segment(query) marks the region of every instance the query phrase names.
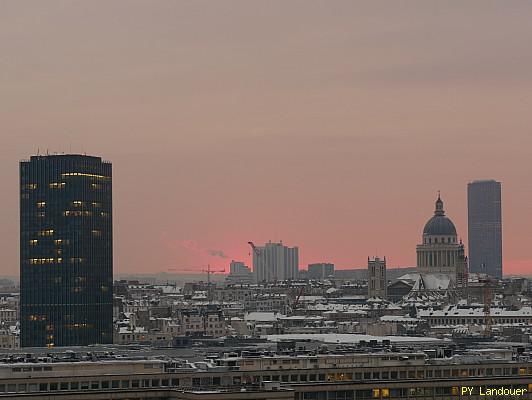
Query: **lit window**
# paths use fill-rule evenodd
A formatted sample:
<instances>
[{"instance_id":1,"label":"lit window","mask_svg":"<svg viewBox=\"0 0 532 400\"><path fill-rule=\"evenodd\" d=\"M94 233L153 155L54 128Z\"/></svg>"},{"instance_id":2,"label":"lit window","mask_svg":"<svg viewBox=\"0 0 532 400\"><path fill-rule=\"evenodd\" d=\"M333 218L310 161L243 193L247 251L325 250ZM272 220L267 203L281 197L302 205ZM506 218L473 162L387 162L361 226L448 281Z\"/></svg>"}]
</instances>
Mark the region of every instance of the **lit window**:
<instances>
[{"instance_id":1,"label":"lit window","mask_svg":"<svg viewBox=\"0 0 532 400\"><path fill-rule=\"evenodd\" d=\"M41 218L45 217L45 213L43 212L38 212L34 215L36 215L36 217Z\"/></svg>"},{"instance_id":2,"label":"lit window","mask_svg":"<svg viewBox=\"0 0 532 400\"><path fill-rule=\"evenodd\" d=\"M39 231L38 234L40 236L52 236L54 234L54 230L53 229L49 229L47 230Z\"/></svg>"},{"instance_id":3,"label":"lit window","mask_svg":"<svg viewBox=\"0 0 532 400\"><path fill-rule=\"evenodd\" d=\"M38 209L39 208L45 208L46 204L46 202L42 201L36 203Z\"/></svg>"},{"instance_id":4,"label":"lit window","mask_svg":"<svg viewBox=\"0 0 532 400\"><path fill-rule=\"evenodd\" d=\"M102 189L103 186L100 184L92 183L91 186L92 189L98 190Z\"/></svg>"},{"instance_id":5,"label":"lit window","mask_svg":"<svg viewBox=\"0 0 532 400\"><path fill-rule=\"evenodd\" d=\"M53 264L60 263L62 262L62 258L31 258L30 257L29 262L31 265L36 265Z\"/></svg>"},{"instance_id":6,"label":"lit window","mask_svg":"<svg viewBox=\"0 0 532 400\"><path fill-rule=\"evenodd\" d=\"M389 389L387 388L383 388L382 391L382 397L385 398L389 397Z\"/></svg>"},{"instance_id":7,"label":"lit window","mask_svg":"<svg viewBox=\"0 0 532 400\"><path fill-rule=\"evenodd\" d=\"M380 398L380 389L376 388L372 390L372 397L375 398Z\"/></svg>"},{"instance_id":8,"label":"lit window","mask_svg":"<svg viewBox=\"0 0 532 400\"><path fill-rule=\"evenodd\" d=\"M63 212L63 215L68 217L69 216L79 217L84 216L92 216L92 211L84 210L77 210L73 211L69 210L67 210Z\"/></svg>"},{"instance_id":9,"label":"lit window","mask_svg":"<svg viewBox=\"0 0 532 400\"><path fill-rule=\"evenodd\" d=\"M101 217L109 217L109 213L106 212L102 212L100 213Z\"/></svg>"},{"instance_id":10,"label":"lit window","mask_svg":"<svg viewBox=\"0 0 532 400\"><path fill-rule=\"evenodd\" d=\"M66 183L64 182L54 182L49 184L49 188L56 189L61 189L65 187L66 185Z\"/></svg>"},{"instance_id":11,"label":"lit window","mask_svg":"<svg viewBox=\"0 0 532 400\"><path fill-rule=\"evenodd\" d=\"M73 201L73 206L76 207L81 207L83 206L83 202L81 201Z\"/></svg>"},{"instance_id":12,"label":"lit window","mask_svg":"<svg viewBox=\"0 0 532 400\"><path fill-rule=\"evenodd\" d=\"M33 240L29 240L29 244L30 246L34 246L38 244L38 240L36 239L31 239Z\"/></svg>"},{"instance_id":13,"label":"lit window","mask_svg":"<svg viewBox=\"0 0 532 400\"><path fill-rule=\"evenodd\" d=\"M101 235L101 231L99 230L93 230L92 229L91 234L96 237L100 237Z\"/></svg>"},{"instance_id":14,"label":"lit window","mask_svg":"<svg viewBox=\"0 0 532 400\"><path fill-rule=\"evenodd\" d=\"M95 208L101 208L102 204L101 206L101 203L97 202L92 202L92 206Z\"/></svg>"},{"instance_id":15,"label":"lit window","mask_svg":"<svg viewBox=\"0 0 532 400\"><path fill-rule=\"evenodd\" d=\"M101 180L110 180L111 178L107 176L95 174L86 173L78 172L69 172L67 173L63 173L62 176L63 177L77 176L88 177Z\"/></svg>"}]
</instances>

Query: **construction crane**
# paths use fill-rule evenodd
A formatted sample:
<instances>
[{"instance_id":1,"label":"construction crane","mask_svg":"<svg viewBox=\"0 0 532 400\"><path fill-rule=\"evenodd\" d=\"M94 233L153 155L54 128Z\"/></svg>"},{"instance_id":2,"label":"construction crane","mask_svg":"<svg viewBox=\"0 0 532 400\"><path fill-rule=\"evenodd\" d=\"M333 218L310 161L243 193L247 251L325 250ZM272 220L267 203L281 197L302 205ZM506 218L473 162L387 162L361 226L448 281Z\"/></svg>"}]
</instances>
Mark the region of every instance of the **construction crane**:
<instances>
[{"instance_id":1,"label":"construction crane","mask_svg":"<svg viewBox=\"0 0 532 400\"><path fill-rule=\"evenodd\" d=\"M207 275L207 286L208 294L207 299L209 303L209 305L212 301L211 289L210 276L213 273L225 273L225 269L221 270L212 270L210 266L210 264L208 264L207 267L207 269L202 269L202 272L205 272Z\"/></svg>"},{"instance_id":2,"label":"construction crane","mask_svg":"<svg viewBox=\"0 0 532 400\"><path fill-rule=\"evenodd\" d=\"M260 255L260 249L256 247L254 243L251 241L248 242L248 243L251 247L254 253L258 256Z\"/></svg>"},{"instance_id":3,"label":"construction crane","mask_svg":"<svg viewBox=\"0 0 532 400\"><path fill-rule=\"evenodd\" d=\"M186 267L186 269L171 267L167 269L168 271L185 272L201 272L206 273L207 277L207 283L208 299L209 303L212 301L211 296L211 274L220 273L226 273L225 269L217 270L211 269L210 263L206 265L202 265L193 267ZM203 268L199 270L197 268Z\"/></svg>"},{"instance_id":4,"label":"construction crane","mask_svg":"<svg viewBox=\"0 0 532 400\"><path fill-rule=\"evenodd\" d=\"M210 278L211 274L216 273L224 273L226 272L225 269L219 270L212 270L210 264L208 264L207 267L207 269L202 269L201 272L203 272L207 274L207 283L209 287L210 285Z\"/></svg>"},{"instance_id":5,"label":"construction crane","mask_svg":"<svg viewBox=\"0 0 532 400\"><path fill-rule=\"evenodd\" d=\"M261 250L255 246L255 245L252 241L248 241L248 243L250 246L253 252L257 257L257 263L260 263L261 261L261 256L260 258L261 252ZM254 272L256 279L257 277L257 283L261 283L259 282L258 281L258 273L259 272L255 271L255 266L253 266L253 274ZM259 270L261 269L259 268L258 268Z\"/></svg>"},{"instance_id":6,"label":"construction crane","mask_svg":"<svg viewBox=\"0 0 532 400\"><path fill-rule=\"evenodd\" d=\"M302 294L303 294L306 287L302 285L296 297L294 302L293 307L294 310L298 307L300 298L301 298Z\"/></svg>"},{"instance_id":7,"label":"construction crane","mask_svg":"<svg viewBox=\"0 0 532 400\"><path fill-rule=\"evenodd\" d=\"M207 274L207 282L210 283L210 275L216 273L225 273L226 271L225 269L219 270L215 270L211 269L210 263L206 265L192 266L183 267L185 268L170 266L172 267L167 267L167 271L178 272L202 272ZM198 270L197 268L202 268Z\"/></svg>"}]
</instances>

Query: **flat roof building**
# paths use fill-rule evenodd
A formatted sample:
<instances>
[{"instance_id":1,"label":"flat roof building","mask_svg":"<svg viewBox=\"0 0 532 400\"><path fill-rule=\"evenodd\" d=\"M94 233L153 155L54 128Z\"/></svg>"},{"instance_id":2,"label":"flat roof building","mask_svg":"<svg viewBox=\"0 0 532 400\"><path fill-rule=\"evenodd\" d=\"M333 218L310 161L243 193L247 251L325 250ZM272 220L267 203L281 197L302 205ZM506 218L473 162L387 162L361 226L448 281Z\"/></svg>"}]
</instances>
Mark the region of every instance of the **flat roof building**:
<instances>
[{"instance_id":1,"label":"flat roof building","mask_svg":"<svg viewBox=\"0 0 532 400\"><path fill-rule=\"evenodd\" d=\"M112 299L113 259L112 210L112 165L97 156L66 155L32 156L30 160L20 162L20 286L21 347L26 347L86 345L100 343L111 343L113 334Z\"/></svg>"},{"instance_id":2,"label":"flat roof building","mask_svg":"<svg viewBox=\"0 0 532 400\"><path fill-rule=\"evenodd\" d=\"M494 180L484 180L480 181L474 181L468 184L468 223L469 263L470 271L476 273L485 273L498 279L502 279L502 230L501 195L501 183Z\"/></svg>"},{"instance_id":3,"label":"flat roof building","mask_svg":"<svg viewBox=\"0 0 532 400\"><path fill-rule=\"evenodd\" d=\"M253 271L255 282L259 283L264 282L274 282L286 280L297 279L299 272L299 266L298 247L291 248L286 246L281 242L277 243L268 242L263 246L257 247L253 253Z\"/></svg>"}]
</instances>

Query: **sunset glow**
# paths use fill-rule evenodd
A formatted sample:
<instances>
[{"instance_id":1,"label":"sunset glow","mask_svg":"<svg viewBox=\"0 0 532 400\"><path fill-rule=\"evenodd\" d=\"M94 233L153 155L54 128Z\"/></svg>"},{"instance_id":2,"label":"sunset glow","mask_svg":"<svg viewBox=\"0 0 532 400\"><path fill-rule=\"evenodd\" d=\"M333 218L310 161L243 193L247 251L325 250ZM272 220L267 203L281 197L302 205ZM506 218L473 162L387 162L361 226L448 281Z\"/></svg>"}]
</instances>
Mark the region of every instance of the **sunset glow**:
<instances>
[{"instance_id":1,"label":"sunset glow","mask_svg":"<svg viewBox=\"0 0 532 400\"><path fill-rule=\"evenodd\" d=\"M467 246L467 183L475 179L495 179L502 182L504 274L532 274L532 257L528 251L532 238L532 182L530 178L532 154L532 63L530 17L532 2L514 2L510 8L503 2L427 2L275 1L182 2L129 0L108 2L55 2L55 8L41 1L7 2L0 11L0 112L2 144L0 148L0 231L3 275L18 276L18 162L34 153L68 152L94 154L113 161L115 274L167 272L210 264L214 270L227 270L232 259L252 264L248 242L263 243L272 240L298 246L301 269L314 262L333 262L338 269L366 267L367 256L386 256L390 268L416 265L416 250L425 222L432 216L438 189L445 200L446 213L454 221L459 235Z\"/></svg>"}]
</instances>

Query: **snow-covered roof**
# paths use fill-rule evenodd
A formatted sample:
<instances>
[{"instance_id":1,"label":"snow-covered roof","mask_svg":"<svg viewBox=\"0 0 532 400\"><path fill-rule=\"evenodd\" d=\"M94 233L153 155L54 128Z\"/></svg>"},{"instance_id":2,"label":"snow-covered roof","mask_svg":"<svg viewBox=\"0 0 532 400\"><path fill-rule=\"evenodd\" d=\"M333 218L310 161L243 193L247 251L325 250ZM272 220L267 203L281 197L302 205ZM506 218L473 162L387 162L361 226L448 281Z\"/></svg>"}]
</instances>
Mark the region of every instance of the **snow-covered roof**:
<instances>
[{"instance_id":1,"label":"snow-covered roof","mask_svg":"<svg viewBox=\"0 0 532 400\"><path fill-rule=\"evenodd\" d=\"M385 322L394 322L411 323L415 323L419 322L419 319L406 316L398 316L386 315L381 317L380 316L380 321Z\"/></svg>"},{"instance_id":2,"label":"snow-covered roof","mask_svg":"<svg viewBox=\"0 0 532 400\"><path fill-rule=\"evenodd\" d=\"M276 321L280 318L285 317L285 315L273 312L250 312L244 316L244 320L249 321L271 322Z\"/></svg>"},{"instance_id":3,"label":"snow-covered roof","mask_svg":"<svg viewBox=\"0 0 532 400\"><path fill-rule=\"evenodd\" d=\"M265 338L269 341L276 342L286 340L313 340L328 343L359 344L362 340L368 342L372 340L376 340L381 343L384 340L388 340L392 343L442 343L446 340L427 337L397 336L379 336L356 334L339 334L332 333L328 334L292 334L270 335L266 335Z\"/></svg>"},{"instance_id":4,"label":"snow-covered roof","mask_svg":"<svg viewBox=\"0 0 532 400\"><path fill-rule=\"evenodd\" d=\"M312 316L298 315L295 315L291 316L283 316L279 318L282 320L315 320L321 320L325 319L321 316Z\"/></svg>"},{"instance_id":5,"label":"snow-covered roof","mask_svg":"<svg viewBox=\"0 0 532 400\"><path fill-rule=\"evenodd\" d=\"M484 317L485 313L483 307L457 307L452 305L444 307L442 310L435 310L431 309L423 310L419 310L418 314L420 318L433 317ZM506 317L511 318L528 317L532 317L532 307L527 306L517 310L512 310L496 307L492 307L489 314L493 317Z\"/></svg>"},{"instance_id":6,"label":"snow-covered roof","mask_svg":"<svg viewBox=\"0 0 532 400\"><path fill-rule=\"evenodd\" d=\"M430 274L410 273L400 276L399 280L405 281L409 281L414 283L412 290L416 291L421 290L447 290L451 288L453 279L449 275L436 273Z\"/></svg>"},{"instance_id":7,"label":"snow-covered roof","mask_svg":"<svg viewBox=\"0 0 532 400\"><path fill-rule=\"evenodd\" d=\"M136 327L132 330L131 328L127 327L120 327L118 333L121 334L143 333L147 333L146 329L143 327Z\"/></svg>"}]
</instances>

